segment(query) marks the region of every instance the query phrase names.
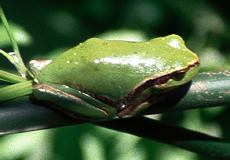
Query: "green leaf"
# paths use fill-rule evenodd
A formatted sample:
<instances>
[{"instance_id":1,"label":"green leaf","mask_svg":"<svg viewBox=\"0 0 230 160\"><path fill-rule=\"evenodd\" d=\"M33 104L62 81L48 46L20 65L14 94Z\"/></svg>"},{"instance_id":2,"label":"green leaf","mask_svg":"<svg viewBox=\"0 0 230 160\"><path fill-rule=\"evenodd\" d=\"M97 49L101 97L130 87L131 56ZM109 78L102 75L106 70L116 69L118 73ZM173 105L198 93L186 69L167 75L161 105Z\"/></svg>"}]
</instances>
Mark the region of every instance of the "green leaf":
<instances>
[{"instance_id":1,"label":"green leaf","mask_svg":"<svg viewBox=\"0 0 230 160\"><path fill-rule=\"evenodd\" d=\"M225 141L220 138L214 137L204 134L179 127L162 123L152 119L143 117L139 118L132 118L112 121L97 123L95 124L97 125L119 131L136 135L140 137L147 138L152 140L161 142L169 144L197 153L213 158L220 159L230 159L230 154L226 154L230 151L230 143Z\"/></svg>"},{"instance_id":2,"label":"green leaf","mask_svg":"<svg viewBox=\"0 0 230 160\"><path fill-rule=\"evenodd\" d=\"M27 81L28 80L24 78L14 74L1 70L0 71L0 81L11 83L18 83Z\"/></svg>"},{"instance_id":3,"label":"green leaf","mask_svg":"<svg viewBox=\"0 0 230 160\"><path fill-rule=\"evenodd\" d=\"M23 82L7 86L6 87L0 88L0 102L12 99L23 96L27 95L32 94L32 81L26 81L24 82Z\"/></svg>"}]
</instances>

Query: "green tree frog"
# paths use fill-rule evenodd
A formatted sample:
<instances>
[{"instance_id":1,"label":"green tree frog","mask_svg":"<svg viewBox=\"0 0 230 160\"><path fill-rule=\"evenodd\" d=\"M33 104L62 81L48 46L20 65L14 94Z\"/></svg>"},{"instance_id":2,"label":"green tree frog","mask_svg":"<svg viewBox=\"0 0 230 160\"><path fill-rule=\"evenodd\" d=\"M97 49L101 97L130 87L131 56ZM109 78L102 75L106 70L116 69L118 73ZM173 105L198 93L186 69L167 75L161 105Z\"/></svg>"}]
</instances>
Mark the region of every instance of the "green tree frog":
<instances>
[{"instance_id":1,"label":"green tree frog","mask_svg":"<svg viewBox=\"0 0 230 160\"><path fill-rule=\"evenodd\" d=\"M199 70L199 59L196 54L187 49L182 38L176 35L171 35L164 37L156 38L146 42L135 42L114 40L112 41L95 38L91 38L75 47L62 54L53 60L43 61L36 61L34 60L30 62L30 67L34 76L34 81L33 94L36 99L43 101L60 110L76 118L84 119L93 121L97 120L112 119L122 117L127 117L135 115L155 103L161 100L157 95L163 94L171 90L192 80Z\"/></svg>"}]
</instances>

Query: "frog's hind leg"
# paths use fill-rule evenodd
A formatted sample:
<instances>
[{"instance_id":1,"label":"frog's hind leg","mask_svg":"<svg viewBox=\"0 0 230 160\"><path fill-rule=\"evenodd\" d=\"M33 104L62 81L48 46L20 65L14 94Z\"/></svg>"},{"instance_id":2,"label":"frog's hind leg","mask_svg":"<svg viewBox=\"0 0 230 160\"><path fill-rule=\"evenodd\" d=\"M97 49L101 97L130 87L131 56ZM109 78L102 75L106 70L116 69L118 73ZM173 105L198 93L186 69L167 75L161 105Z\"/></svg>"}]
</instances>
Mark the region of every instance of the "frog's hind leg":
<instances>
[{"instance_id":1,"label":"frog's hind leg","mask_svg":"<svg viewBox=\"0 0 230 160\"><path fill-rule=\"evenodd\" d=\"M52 106L57 109L63 111L68 114L76 118L84 119L89 120L96 120L109 119L115 117L116 113L116 111L114 108L100 102L96 100L91 97L88 97L89 101L88 103L85 99L87 98L86 95L78 95L82 93L72 94L68 93L57 88L55 88L45 85L39 84L34 86L33 90L33 94L35 98L44 102L51 105Z\"/></svg>"}]
</instances>

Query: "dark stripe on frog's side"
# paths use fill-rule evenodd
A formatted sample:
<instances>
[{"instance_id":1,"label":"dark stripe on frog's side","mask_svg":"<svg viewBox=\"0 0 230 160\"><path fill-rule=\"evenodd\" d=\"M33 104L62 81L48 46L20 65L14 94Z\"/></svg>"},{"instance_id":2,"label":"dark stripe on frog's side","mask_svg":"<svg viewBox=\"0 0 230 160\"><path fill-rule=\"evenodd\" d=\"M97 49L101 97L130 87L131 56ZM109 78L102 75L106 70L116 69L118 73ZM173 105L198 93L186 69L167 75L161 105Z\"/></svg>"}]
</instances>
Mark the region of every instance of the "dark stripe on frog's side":
<instances>
[{"instance_id":1,"label":"dark stripe on frog's side","mask_svg":"<svg viewBox=\"0 0 230 160\"><path fill-rule=\"evenodd\" d=\"M186 72L192 68L200 64L199 61L194 62L196 63L191 64L187 67L170 73L164 75L159 77L154 77L152 80L151 78L138 86L130 93L126 96L124 97L123 102L123 103L126 107L123 109L121 109L119 114L122 115L130 115L138 109L142 104L147 103L148 103L147 100L150 96L151 98L154 96L150 95L148 97L144 99L138 98L146 89L156 86L160 86L165 84L171 79L175 79L173 80L179 81L183 78ZM162 91L161 95L160 93L159 96L161 98L154 98L156 100L151 100L151 101L154 105L154 101L156 103L162 100L162 96L164 92ZM173 87L167 87L166 90L167 91L177 87L179 86L175 86ZM156 97L159 95L157 94L155 94Z\"/></svg>"},{"instance_id":2,"label":"dark stripe on frog's side","mask_svg":"<svg viewBox=\"0 0 230 160\"><path fill-rule=\"evenodd\" d=\"M192 64L185 68L169 73L165 74L166 75L156 76L158 77L154 76L142 82L142 83L135 87L135 89L126 96L124 98L124 104L127 104L127 102L132 100L132 99L136 97L142 92L148 88L156 86L162 86L168 82L171 79L178 81L180 81L184 76L187 71L192 68L199 64L199 62L195 62L197 63Z\"/></svg>"}]
</instances>

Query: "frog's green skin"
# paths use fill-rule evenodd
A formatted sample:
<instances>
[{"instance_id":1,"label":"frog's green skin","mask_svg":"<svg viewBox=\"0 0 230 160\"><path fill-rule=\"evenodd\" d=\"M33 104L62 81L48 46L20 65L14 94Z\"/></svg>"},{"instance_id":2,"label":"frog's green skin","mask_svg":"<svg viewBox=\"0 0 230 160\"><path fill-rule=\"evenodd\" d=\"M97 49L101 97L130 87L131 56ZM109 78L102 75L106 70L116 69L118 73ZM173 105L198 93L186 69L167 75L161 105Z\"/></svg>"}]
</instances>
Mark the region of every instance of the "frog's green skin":
<instances>
[{"instance_id":1,"label":"frog's green skin","mask_svg":"<svg viewBox=\"0 0 230 160\"><path fill-rule=\"evenodd\" d=\"M95 38L92 38L62 54L35 74L34 80L35 84L33 92L35 98L44 101L48 102L70 114L76 117L91 120L111 119L117 117L130 116L135 114L146 108L150 105L148 97L153 97L152 103L159 101L157 96L174 88L190 81L197 73L199 69L199 60L196 54L187 49L182 39L177 34L164 37L158 38L145 42L113 41L108 41Z\"/></svg>"}]
</instances>

